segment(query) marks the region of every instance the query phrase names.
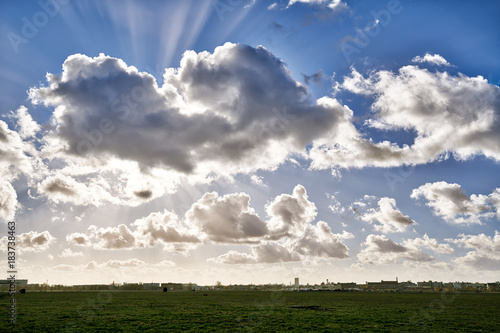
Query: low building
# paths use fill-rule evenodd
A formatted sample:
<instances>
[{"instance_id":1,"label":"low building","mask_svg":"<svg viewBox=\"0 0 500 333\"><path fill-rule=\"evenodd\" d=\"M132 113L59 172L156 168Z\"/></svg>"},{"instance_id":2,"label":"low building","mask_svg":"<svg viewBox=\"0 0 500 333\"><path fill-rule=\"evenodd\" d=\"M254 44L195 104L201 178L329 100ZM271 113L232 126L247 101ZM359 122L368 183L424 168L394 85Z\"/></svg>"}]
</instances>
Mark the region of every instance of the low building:
<instances>
[{"instance_id":1,"label":"low building","mask_svg":"<svg viewBox=\"0 0 500 333\"><path fill-rule=\"evenodd\" d=\"M399 286L399 284L397 279L397 277L395 281L387 281L381 280L381 282L366 282L366 288L367 290L376 291L394 291L398 290Z\"/></svg>"},{"instance_id":2,"label":"low building","mask_svg":"<svg viewBox=\"0 0 500 333\"><path fill-rule=\"evenodd\" d=\"M339 282L337 283L332 285L332 289L335 290L353 290L358 288L358 285L354 282L349 282L343 283Z\"/></svg>"},{"instance_id":3,"label":"low building","mask_svg":"<svg viewBox=\"0 0 500 333\"><path fill-rule=\"evenodd\" d=\"M142 287L144 291L145 290L153 290L155 291L160 290L160 283L155 283L151 282L153 283L143 283Z\"/></svg>"},{"instance_id":4,"label":"low building","mask_svg":"<svg viewBox=\"0 0 500 333\"><path fill-rule=\"evenodd\" d=\"M410 281L406 281L404 282L400 282L398 286L399 290L404 291L415 291L417 288L417 284Z\"/></svg>"}]
</instances>

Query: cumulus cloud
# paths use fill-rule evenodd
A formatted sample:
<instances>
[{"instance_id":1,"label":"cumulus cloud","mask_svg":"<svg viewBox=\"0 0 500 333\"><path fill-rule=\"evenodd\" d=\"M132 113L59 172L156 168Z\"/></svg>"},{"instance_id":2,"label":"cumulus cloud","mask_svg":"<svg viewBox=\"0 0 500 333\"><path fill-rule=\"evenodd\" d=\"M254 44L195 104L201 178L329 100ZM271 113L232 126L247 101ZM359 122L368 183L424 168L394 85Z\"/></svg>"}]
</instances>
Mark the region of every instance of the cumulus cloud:
<instances>
[{"instance_id":1,"label":"cumulus cloud","mask_svg":"<svg viewBox=\"0 0 500 333\"><path fill-rule=\"evenodd\" d=\"M343 107L329 99L311 101L306 88L294 80L283 62L264 48L228 43L215 49L214 53L186 51L178 69L169 68L164 72L164 85L159 88L153 76L126 65L122 60L103 55L93 58L78 54L70 56L64 63L62 75L47 74L48 86L31 89L30 94L33 103L41 103L56 108L51 121L55 125L48 138L59 143L60 150L69 155L100 157L102 161L107 156L136 162L143 167L159 167L183 174L206 175L215 170L220 173L250 172L259 169L272 169L284 162L289 153L300 152L318 135L332 130L345 112Z\"/></svg>"},{"instance_id":2,"label":"cumulus cloud","mask_svg":"<svg viewBox=\"0 0 500 333\"><path fill-rule=\"evenodd\" d=\"M448 222L458 224L463 223L468 224L473 223L477 223L481 224L483 219L490 218L495 215L494 210L498 215L500 189L497 189L488 196L484 195L475 195L467 196L459 184L453 183L442 182L427 183L412 191L411 198L416 199L424 198L426 201L426 205L432 208L433 214L442 218Z\"/></svg>"},{"instance_id":3,"label":"cumulus cloud","mask_svg":"<svg viewBox=\"0 0 500 333\"><path fill-rule=\"evenodd\" d=\"M171 211L154 212L147 216L136 220L129 225L121 224L117 226L107 227L90 226L85 233L76 232L67 235L66 239L69 244L103 250L132 249L147 248L162 245L165 250L185 253L204 241L228 244L256 244L251 247L251 254L241 252L231 251L214 261L221 263L263 263L295 261L310 257L338 258L343 259L348 257L348 248L341 240L353 238L354 234L344 231L335 235L326 222L320 221L313 225L312 223L317 213L315 204L308 200L306 189L300 184L294 188L292 195L280 194L265 207L269 217L268 221L261 219L250 205L250 195L243 193L235 193L219 196L216 192L206 193L187 210L182 219ZM68 249L64 256L73 255Z\"/></svg>"},{"instance_id":4,"label":"cumulus cloud","mask_svg":"<svg viewBox=\"0 0 500 333\"><path fill-rule=\"evenodd\" d=\"M421 56L417 56L412 59L412 62L417 63L428 63L440 66L450 66L450 63L444 58L438 54L432 54L426 53L423 57Z\"/></svg>"},{"instance_id":5,"label":"cumulus cloud","mask_svg":"<svg viewBox=\"0 0 500 333\"><path fill-rule=\"evenodd\" d=\"M177 215L166 210L162 213L152 213L146 217L134 221L131 225L134 229L134 233L137 243L142 247L153 247L158 244L183 243L201 243L200 239L189 228L179 221ZM179 244L176 250L180 250Z\"/></svg>"},{"instance_id":6,"label":"cumulus cloud","mask_svg":"<svg viewBox=\"0 0 500 333\"><path fill-rule=\"evenodd\" d=\"M58 256L61 257L74 257L83 256L83 251L75 252L69 248L67 248L63 250L63 252Z\"/></svg>"},{"instance_id":7,"label":"cumulus cloud","mask_svg":"<svg viewBox=\"0 0 500 333\"><path fill-rule=\"evenodd\" d=\"M307 191L302 185L297 185L294 189L292 195L286 194L282 194L278 196L270 203L266 205L266 213L270 216L269 227L271 230L271 234L276 238L293 235L302 234L314 219L317 214L316 207L314 203L308 200Z\"/></svg>"},{"instance_id":8,"label":"cumulus cloud","mask_svg":"<svg viewBox=\"0 0 500 333\"><path fill-rule=\"evenodd\" d=\"M57 240L47 231L40 232L32 231L26 233L16 234L16 251L19 253L34 252L36 253L45 251ZM0 243L3 252L7 252L8 237L6 236L0 239Z\"/></svg>"},{"instance_id":9,"label":"cumulus cloud","mask_svg":"<svg viewBox=\"0 0 500 333\"><path fill-rule=\"evenodd\" d=\"M500 160L500 116L500 91L498 87L489 83L483 77L469 77L462 74L452 75L446 72L433 72L414 66L404 66L396 73L384 70L373 72L366 78L353 69L352 74L344 78L342 89L358 94L362 94L375 97L371 108L374 113L373 117L365 121L365 125L374 129L387 131L396 130L413 131L416 135L413 144L400 146L395 142L386 141L374 145L356 141L342 145L335 149L329 148L322 157L318 153L316 165L325 168L339 158L342 163L349 164L341 161L346 157L359 159L358 165L391 166L397 166L407 164L421 164L445 158L452 153L456 159L463 160L480 154L496 160Z\"/></svg>"},{"instance_id":10,"label":"cumulus cloud","mask_svg":"<svg viewBox=\"0 0 500 333\"><path fill-rule=\"evenodd\" d=\"M127 226L123 224L121 224L115 227L99 228L95 225L89 226L90 237L96 239L98 243L94 243L94 248L99 249L108 249L112 250L121 249L130 249L135 247L136 243L135 236Z\"/></svg>"},{"instance_id":11,"label":"cumulus cloud","mask_svg":"<svg viewBox=\"0 0 500 333\"><path fill-rule=\"evenodd\" d=\"M90 246L92 243L90 239L87 235L83 233L76 232L70 234L66 236L66 241L70 244L81 246Z\"/></svg>"},{"instance_id":12,"label":"cumulus cloud","mask_svg":"<svg viewBox=\"0 0 500 333\"><path fill-rule=\"evenodd\" d=\"M378 200L376 208L366 206L375 198L370 197L366 197L364 201L355 202L351 208L353 209L359 214L361 219L374 225L375 230L385 233L400 232L405 232L408 226L415 224L415 221L408 216L403 214L396 206L396 200L393 198L383 197Z\"/></svg>"},{"instance_id":13,"label":"cumulus cloud","mask_svg":"<svg viewBox=\"0 0 500 333\"><path fill-rule=\"evenodd\" d=\"M270 220L266 222L267 232L260 237L261 244L252 246L250 253L231 251L211 260L218 263L233 264L249 264L279 262L295 261L313 257L337 258L342 259L348 258L348 248L341 240L352 238L352 234L344 231L340 234L334 234L326 222L318 221L314 226L312 223L317 214L315 203L308 200L307 191L302 185L297 185L294 189L292 195L286 194L279 195L265 207Z\"/></svg>"},{"instance_id":14,"label":"cumulus cloud","mask_svg":"<svg viewBox=\"0 0 500 333\"><path fill-rule=\"evenodd\" d=\"M186 214L186 218L188 222L197 225L203 233L207 235L208 239L214 242L235 243L253 243L258 242L261 238L269 233L266 223L259 218L254 209L250 207L250 197L244 193L228 194L220 198L216 192L205 193L202 198L192 205L190 209Z\"/></svg>"},{"instance_id":15,"label":"cumulus cloud","mask_svg":"<svg viewBox=\"0 0 500 333\"><path fill-rule=\"evenodd\" d=\"M358 253L357 257L362 263L377 264L393 264L397 263L401 260L406 260L420 262L426 262L435 260L433 257L421 251L419 241L410 241L405 243L399 244L383 235L372 235L367 236L366 240L362 245L362 250Z\"/></svg>"},{"instance_id":16,"label":"cumulus cloud","mask_svg":"<svg viewBox=\"0 0 500 333\"><path fill-rule=\"evenodd\" d=\"M319 221L316 225L308 227L302 236L291 241L288 245L291 249L291 251L304 255L312 257L317 257L336 258L343 259L348 258L348 249L346 245L342 243L339 236L332 233L331 229L325 221ZM346 238L351 238L352 234L347 233L340 236Z\"/></svg>"},{"instance_id":17,"label":"cumulus cloud","mask_svg":"<svg viewBox=\"0 0 500 333\"><path fill-rule=\"evenodd\" d=\"M464 256L453 259L457 263L474 269L489 270L500 270L500 233L496 231L493 237L484 234L474 235L468 235L462 234L456 239L447 239L448 242L454 243L461 247L471 250Z\"/></svg>"}]
</instances>

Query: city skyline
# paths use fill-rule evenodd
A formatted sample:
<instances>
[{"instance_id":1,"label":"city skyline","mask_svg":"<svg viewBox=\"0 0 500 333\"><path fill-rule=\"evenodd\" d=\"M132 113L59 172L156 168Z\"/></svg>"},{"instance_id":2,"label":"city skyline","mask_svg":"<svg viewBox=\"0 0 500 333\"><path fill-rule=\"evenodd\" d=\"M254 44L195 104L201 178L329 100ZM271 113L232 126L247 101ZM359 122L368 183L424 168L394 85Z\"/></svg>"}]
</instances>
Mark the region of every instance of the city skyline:
<instances>
[{"instance_id":1,"label":"city skyline","mask_svg":"<svg viewBox=\"0 0 500 333\"><path fill-rule=\"evenodd\" d=\"M1 2L0 83L0 245L3 252L0 264L7 271L8 221L15 221L17 278L39 283L76 284L155 280L192 281L200 285L283 282L299 275L304 284L326 279L342 281L377 281L392 276L448 281L498 281L500 274L500 44L498 39L500 6L496 1L450 1L230 0L176 1L100 1L42 0L34 2Z\"/></svg>"}]
</instances>

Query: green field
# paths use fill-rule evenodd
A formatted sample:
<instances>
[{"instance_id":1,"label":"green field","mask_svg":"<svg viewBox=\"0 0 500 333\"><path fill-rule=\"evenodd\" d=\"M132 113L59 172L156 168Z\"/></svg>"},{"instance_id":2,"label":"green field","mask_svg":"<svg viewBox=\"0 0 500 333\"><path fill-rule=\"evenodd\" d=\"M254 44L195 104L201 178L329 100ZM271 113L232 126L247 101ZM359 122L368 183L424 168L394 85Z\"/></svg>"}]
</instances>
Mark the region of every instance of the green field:
<instances>
[{"instance_id":1,"label":"green field","mask_svg":"<svg viewBox=\"0 0 500 333\"><path fill-rule=\"evenodd\" d=\"M79 292L29 293L16 295L17 324L9 324L8 309L10 298L7 294L0 294L0 327L2 332L182 332L186 331L199 332L319 332L372 331L412 332L423 331L500 332L500 294L406 293L363 293L309 292L115 292Z\"/></svg>"}]
</instances>

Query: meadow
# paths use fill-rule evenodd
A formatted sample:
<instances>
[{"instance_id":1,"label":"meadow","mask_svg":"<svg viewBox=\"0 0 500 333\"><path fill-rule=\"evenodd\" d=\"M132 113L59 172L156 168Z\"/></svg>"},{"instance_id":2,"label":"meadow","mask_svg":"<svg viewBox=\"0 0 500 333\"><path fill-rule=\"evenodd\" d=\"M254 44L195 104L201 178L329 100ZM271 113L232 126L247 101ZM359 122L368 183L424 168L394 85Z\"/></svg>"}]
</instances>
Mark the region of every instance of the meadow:
<instances>
[{"instance_id":1,"label":"meadow","mask_svg":"<svg viewBox=\"0 0 500 333\"><path fill-rule=\"evenodd\" d=\"M0 331L5 332L202 332L346 332L353 331L376 332L442 332L446 331L469 332L500 332L500 293L445 293L378 293L356 292L229 292L133 292L100 291L96 292L31 292L16 295L16 324L10 324L8 315L10 298L7 294L0 294Z\"/></svg>"}]
</instances>

